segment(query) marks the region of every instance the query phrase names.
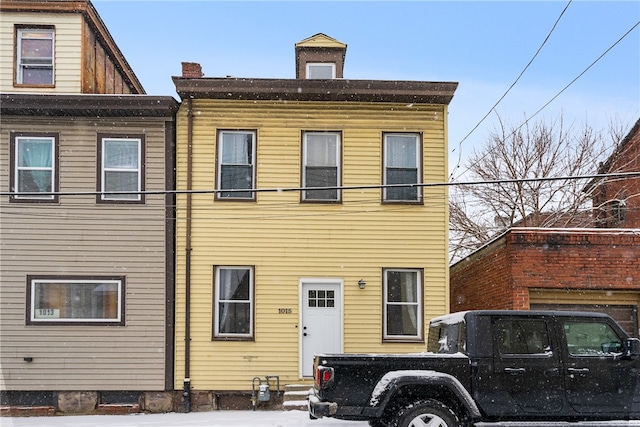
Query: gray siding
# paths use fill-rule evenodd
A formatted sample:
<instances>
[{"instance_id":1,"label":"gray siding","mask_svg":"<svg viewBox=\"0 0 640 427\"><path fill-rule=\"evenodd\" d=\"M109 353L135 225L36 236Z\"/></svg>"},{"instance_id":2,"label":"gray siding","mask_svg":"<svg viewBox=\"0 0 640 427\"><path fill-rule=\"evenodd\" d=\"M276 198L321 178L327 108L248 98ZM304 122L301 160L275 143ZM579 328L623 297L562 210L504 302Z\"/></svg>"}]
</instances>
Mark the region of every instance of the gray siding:
<instances>
[{"instance_id":1,"label":"gray siding","mask_svg":"<svg viewBox=\"0 0 640 427\"><path fill-rule=\"evenodd\" d=\"M1 361L0 390L165 390L166 302L166 272L165 199L163 195L146 195L145 204L97 205L95 195L61 195L58 204L9 203L9 196L0 197L0 347ZM3 192L9 191L9 132L59 132L59 185L62 192L96 192L97 133L136 133L145 135L146 166L145 173L146 190L163 190L165 186L165 119L119 118L92 119L80 118L21 118L4 116L0 131L0 185ZM27 275L75 275L122 276L126 277L125 326L26 325ZM33 362L25 362L24 357L33 357Z\"/></svg>"}]
</instances>

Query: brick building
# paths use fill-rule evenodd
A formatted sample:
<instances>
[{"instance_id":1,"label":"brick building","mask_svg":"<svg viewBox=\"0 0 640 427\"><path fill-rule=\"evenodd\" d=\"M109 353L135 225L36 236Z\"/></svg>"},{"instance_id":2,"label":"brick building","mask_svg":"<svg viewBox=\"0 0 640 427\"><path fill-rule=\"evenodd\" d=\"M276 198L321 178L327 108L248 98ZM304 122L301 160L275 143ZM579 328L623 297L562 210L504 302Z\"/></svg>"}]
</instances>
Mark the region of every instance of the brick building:
<instances>
[{"instance_id":1,"label":"brick building","mask_svg":"<svg viewBox=\"0 0 640 427\"><path fill-rule=\"evenodd\" d=\"M452 266L450 271L451 303L451 312L475 309L559 309L602 311L613 315L633 336L638 336L638 307L640 303L640 234L635 230L621 230L512 228L465 259Z\"/></svg>"},{"instance_id":2,"label":"brick building","mask_svg":"<svg viewBox=\"0 0 640 427\"><path fill-rule=\"evenodd\" d=\"M613 177L602 180L594 180L586 187L585 191L590 191L593 195L593 205L597 226L607 228L613 227L620 228L640 228L640 177L631 177L622 179ZM640 118L629 133L620 143L617 148L607 161L599 166L598 174L606 174L625 172L640 172Z\"/></svg>"},{"instance_id":3,"label":"brick building","mask_svg":"<svg viewBox=\"0 0 640 427\"><path fill-rule=\"evenodd\" d=\"M640 303L640 200L640 178L628 177L592 181L585 189L593 194L594 215L598 228L511 228L469 256L453 265L450 270L450 304L452 312L474 309L510 309L517 310L540 309L586 310L606 312L616 318L631 335L638 337L638 307ZM640 171L640 119L608 160L599 167L598 174Z\"/></svg>"}]
</instances>

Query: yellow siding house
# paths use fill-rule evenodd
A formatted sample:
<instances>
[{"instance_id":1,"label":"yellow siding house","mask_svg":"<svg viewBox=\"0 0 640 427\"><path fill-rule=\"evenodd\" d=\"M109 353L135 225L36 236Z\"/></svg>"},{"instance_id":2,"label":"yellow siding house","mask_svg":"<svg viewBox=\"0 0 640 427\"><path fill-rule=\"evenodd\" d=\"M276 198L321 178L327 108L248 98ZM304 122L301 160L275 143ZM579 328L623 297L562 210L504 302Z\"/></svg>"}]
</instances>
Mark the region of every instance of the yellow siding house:
<instances>
[{"instance_id":1,"label":"yellow siding house","mask_svg":"<svg viewBox=\"0 0 640 427\"><path fill-rule=\"evenodd\" d=\"M296 79L204 78L199 63L183 63L182 76L173 79L182 102L177 119L177 250L175 387L194 393L216 395L219 407L225 407L225 397L251 391L253 377L277 376L281 385L311 381L313 354L335 352L419 352L425 348L425 326L431 318L448 312L448 195L446 186L430 185L447 181L447 109L458 83L445 82L352 80L342 78L346 45L321 33L296 44Z\"/></svg>"}]
</instances>

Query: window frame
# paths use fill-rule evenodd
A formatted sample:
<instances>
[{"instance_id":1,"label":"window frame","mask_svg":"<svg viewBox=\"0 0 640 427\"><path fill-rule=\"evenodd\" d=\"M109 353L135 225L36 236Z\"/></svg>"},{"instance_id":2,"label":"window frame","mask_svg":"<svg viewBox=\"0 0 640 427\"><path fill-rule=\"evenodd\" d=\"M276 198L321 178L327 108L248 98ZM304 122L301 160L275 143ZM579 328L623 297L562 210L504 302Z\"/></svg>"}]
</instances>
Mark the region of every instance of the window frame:
<instances>
[{"instance_id":1,"label":"window frame","mask_svg":"<svg viewBox=\"0 0 640 427\"><path fill-rule=\"evenodd\" d=\"M424 342L424 269L420 268L383 268L382 275L383 284L382 289L383 317L382 322L383 331L382 342L405 342L409 343ZM416 298L416 304L412 303L400 302L388 302L388 274L391 272L414 273L417 281ZM400 335L390 334L388 328L388 312L389 306L397 306L400 305L411 305L417 307L416 320L416 335Z\"/></svg>"},{"instance_id":2,"label":"window frame","mask_svg":"<svg viewBox=\"0 0 640 427\"><path fill-rule=\"evenodd\" d=\"M423 137L421 132L383 132L382 139L382 182L383 186L382 193L382 203L399 204L423 204L423 189L421 185L423 173ZM390 168L387 163L389 157L387 153L388 143L388 138L393 136L410 137L414 137L416 147L416 156L415 160L416 172L416 199L389 199L389 190L393 190L393 187L389 188L386 185L393 185L388 183L388 171ZM399 187L402 189L405 187ZM411 185L411 183L406 184Z\"/></svg>"},{"instance_id":3,"label":"window frame","mask_svg":"<svg viewBox=\"0 0 640 427\"><path fill-rule=\"evenodd\" d=\"M145 183L146 143L144 134L115 134L99 133L97 136L97 156L96 189L97 193L96 198L96 203L101 204L145 204ZM105 152L105 143L110 140L113 141L138 141L138 166L136 170L138 179L137 192L136 198L121 198L118 194L110 193L105 187L106 183L105 174L109 168L105 168L104 156ZM117 168L112 168L113 171L117 171ZM130 171L130 169L125 170Z\"/></svg>"},{"instance_id":4,"label":"window frame","mask_svg":"<svg viewBox=\"0 0 640 427\"><path fill-rule=\"evenodd\" d=\"M26 295L26 325L35 326L125 326L125 322L126 276L68 276L46 275L28 275L26 281L27 290ZM46 283L50 284L59 283L112 283L114 282L118 284L117 309L118 316L114 319L102 319L98 318L90 319L84 318L76 319L70 318L64 319L56 318L52 320L46 318L39 320L35 318L35 313L37 309L35 305L36 289L35 288L37 283Z\"/></svg>"},{"instance_id":5,"label":"window frame","mask_svg":"<svg viewBox=\"0 0 640 427\"><path fill-rule=\"evenodd\" d=\"M212 323L212 341L255 341L255 266L218 265L213 267L213 302L212 312L213 316ZM221 290L220 281L220 272L223 270L245 270L249 272L249 300L237 300L245 303L249 302L249 333L244 334L238 333L224 333L220 332L219 308L220 303L226 301L234 301L232 300L221 300L219 295Z\"/></svg>"},{"instance_id":6,"label":"window frame","mask_svg":"<svg viewBox=\"0 0 640 427\"><path fill-rule=\"evenodd\" d=\"M10 132L10 170L9 189L11 194L9 202L30 203L59 203L59 197L58 193L59 183L59 134L51 132ZM22 139L49 139L52 143L51 176L51 191L45 192L45 196L29 195L20 195L28 192L22 192L18 191L20 182L18 173L19 169L17 156L19 152L18 147L18 141Z\"/></svg>"},{"instance_id":7,"label":"window frame","mask_svg":"<svg viewBox=\"0 0 640 427\"><path fill-rule=\"evenodd\" d=\"M300 198L301 202L310 203L342 203L342 191L340 188L342 184L342 132L338 131L302 131L301 144L301 171L300 175L301 179L300 188L301 186ZM308 192L314 192L313 188L324 188L322 187L310 187L306 186L308 165L307 163L308 157L308 135L331 135L335 136L336 148L335 156L336 160L335 169L336 167L336 183L332 187L336 187L336 198L314 198L308 197Z\"/></svg>"},{"instance_id":8,"label":"window frame","mask_svg":"<svg viewBox=\"0 0 640 427\"><path fill-rule=\"evenodd\" d=\"M15 25L14 30L14 81L13 83L15 87L24 87L51 88L55 87L56 76L55 75L55 59L56 35L55 26L43 25ZM41 64L40 68L50 67L51 71L51 83L24 83L24 70L30 66L22 64L23 59L21 54L22 50L23 33L28 31L44 33L51 32L51 59L50 64Z\"/></svg>"},{"instance_id":9,"label":"window frame","mask_svg":"<svg viewBox=\"0 0 640 427\"><path fill-rule=\"evenodd\" d=\"M215 200L220 201L244 201L255 202L257 198L257 192L255 191L257 179L257 154L258 134L257 130L243 129L218 129L216 137L216 154L215 165L216 169L215 174L216 180L215 191ZM223 188L223 168L226 164L222 163L224 154L224 148L223 140L225 134L248 134L252 135L252 147L248 152L251 156L251 162L243 165L251 166L251 187L248 189L234 188ZM236 195L245 192L250 192L250 197L241 197ZM229 192L229 195L225 195L224 192Z\"/></svg>"},{"instance_id":10,"label":"window frame","mask_svg":"<svg viewBox=\"0 0 640 427\"><path fill-rule=\"evenodd\" d=\"M306 79L317 80L331 80L336 79L336 62L307 62L305 65L305 73ZM331 68L331 78L325 78L311 77L311 69L315 67L320 68Z\"/></svg>"}]
</instances>

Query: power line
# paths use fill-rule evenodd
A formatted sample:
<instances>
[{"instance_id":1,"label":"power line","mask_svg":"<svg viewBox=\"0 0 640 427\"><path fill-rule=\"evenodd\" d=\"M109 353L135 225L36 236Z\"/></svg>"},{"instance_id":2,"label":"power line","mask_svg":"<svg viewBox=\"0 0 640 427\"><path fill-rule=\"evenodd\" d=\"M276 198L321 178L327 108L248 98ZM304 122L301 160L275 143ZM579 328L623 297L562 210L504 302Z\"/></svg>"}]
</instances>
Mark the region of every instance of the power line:
<instances>
[{"instance_id":1,"label":"power line","mask_svg":"<svg viewBox=\"0 0 640 427\"><path fill-rule=\"evenodd\" d=\"M517 83L536 58L548 40L567 9L573 0L570 0L562 11L549 32L531 59L518 76L505 92L484 116L458 144L458 161L454 170L460 166L461 158L461 146L466 140L484 121L495 109ZM450 176L451 180L453 176L453 171ZM455 152L456 148L451 151Z\"/></svg>"},{"instance_id":2,"label":"power line","mask_svg":"<svg viewBox=\"0 0 640 427\"><path fill-rule=\"evenodd\" d=\"M12 192L0 192L0 196L22 196L26 197L51 196L85 196L108 195L182 195L232 193L265 193L296 192L312 190L359 190L393 188L418 188L441 187L499 184L532 182L555 181L614 178L629 178L640 177L640 171L633 171L604 174L598 174L552 177L518 178L460 182L443 182L404 184L381 184L346 186L308 187L293 187L238 189L165 190L126 191L120 192L102 192L98 191L80 192L22 192L18 193ZM230 199L233 201L238 199Z\"/></svg>"},{"instance_id":3,"label":"power line","mask_svg":"<svg viewBox=\"0 0 640 427\"><path fill-rule=\"evenodd\" d=\"M526 125L537 115L557 98L580 78L609 52L619 43L631 33L634 29L640 25L640 21L638 21L614 43L607 49L595 60L547 102L531 116L525 120L522 124L513 130L507 137L507 138L517 133L520 129ZM494 150L490 150L482 156L479 160L483 159ZM450 180L454 180L452 172L450 175ZM460 175L469 170L467 167ZM459 167L459 163L457 167Z\"/></svg>"}]
</instances>

